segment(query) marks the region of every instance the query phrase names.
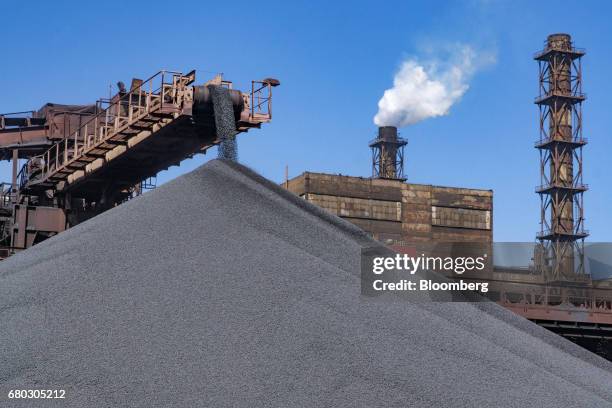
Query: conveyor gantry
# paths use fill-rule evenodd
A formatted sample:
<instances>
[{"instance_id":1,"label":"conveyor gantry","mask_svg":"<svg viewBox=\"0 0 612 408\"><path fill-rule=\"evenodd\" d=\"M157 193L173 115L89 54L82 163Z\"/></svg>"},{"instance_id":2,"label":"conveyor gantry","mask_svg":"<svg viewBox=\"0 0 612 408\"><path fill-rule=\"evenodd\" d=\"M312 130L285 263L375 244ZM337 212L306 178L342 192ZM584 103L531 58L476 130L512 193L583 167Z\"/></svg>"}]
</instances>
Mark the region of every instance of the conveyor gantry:
<instances>
[{"instance_id":1,"label":"conveyor gantry","mask_svg":"<svg viewBox=\"0 0 612 408\"><path fill-rule=\"evenodd\" d=\"M129 92L98 103L97 113L72 134L56 143L43 154L30 158L23 167L20 176L20 190L26 193L49 191L54 194L67 193L90 200L97 200L101 191L115 190L120 187L132 186L196 153L204 151L219 142L214 131L214 118L206 86L190 86L195 80L195 70L185 74L169 71L161 71L144 81L137 81ZM278 84L272 80L254 81L249 95L234 90L232 94L237 120L237 132L245 131L271 119L271 87ZM218 80L218 85L232 87L230 82Z\"/></svg>"},{"instance_id":2,"label":"conveyor gantry","mask_svg":"<svg viewBox=\"0 0 612 408\"><path fill-rule=\"evenodd\" d=\"M0 220L0 259L37 243L139 194L144 183L159 172L179 163L183 160L220 143L217 136L212 87L227 87L233 110L237 132L245 132L271 120L272 88L280 83L270 78L251 82L251 89L245 93L232 89L232 83L223 79L220 75L202 85L195 85L196 71L185 73L163 70L145 80L133 79L129 91L122 83L118 83L119 93L90 105L71 105L47 104L37 111L0 115L0 160L13 160L13 183L1 187ZM20 159L28 160L19 171L18 164Z\"/></svg>"}]
</instances>

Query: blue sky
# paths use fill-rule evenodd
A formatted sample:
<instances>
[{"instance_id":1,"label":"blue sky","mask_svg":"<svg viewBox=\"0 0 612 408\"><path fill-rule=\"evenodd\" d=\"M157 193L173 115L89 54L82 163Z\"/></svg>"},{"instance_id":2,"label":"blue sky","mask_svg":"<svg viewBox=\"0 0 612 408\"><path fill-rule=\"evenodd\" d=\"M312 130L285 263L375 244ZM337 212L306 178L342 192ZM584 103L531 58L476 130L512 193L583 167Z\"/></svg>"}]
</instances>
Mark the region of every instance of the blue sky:
<instances>
[{"instance_id":1,"label":"blue sky","mask_svg":"<svg viewBox=\"0 0 612 408\"><path fill-rule=\"evenodd\" d=\"M476 0L470 1L325 2L321 1L209 2L106 1L102 2L3 2L0 29L3 46L0 80L0 112L36 109L46 102L88 103L108 94L108 84L151 75L162 68L186 71L197 68L201 82L220 71L239 88L248 88L250 80L271 76L281 80L282 85L275 89L273 122L239 137L240 160L274 181L282 181L286 164L292 177L306 170L364 176L371 175L369 142L377 132L372 120L384 90L391 86L394 74L403 59L461 43L496 53L496 63L477 73L470 82L470 89L447 116L431 119L400 130L408 141L405 172L410 182L494 189L494 236L497 241L532 241L539 224L539 199L533 189L539 183L538 154L532 143L538 138L537 109L532 100L537 92L537 65L531 58L551 32L570 32L576 45L588 49L583 62L584 89L588 96L584 106L584 134L590 142L585 149L584 181L592 188L585 195L586 225L593 241L609 241L612 228L609 212L612 195L609 178L611 143L606 123L610 108L606 100L612 86L608 80L612 67L612 5L602 1L569 2ZM194 168L217 155L213 150L159 176L162 182ZM1 163L0 177L10 180L10 164Z\"/></svg>"}]
</instances>

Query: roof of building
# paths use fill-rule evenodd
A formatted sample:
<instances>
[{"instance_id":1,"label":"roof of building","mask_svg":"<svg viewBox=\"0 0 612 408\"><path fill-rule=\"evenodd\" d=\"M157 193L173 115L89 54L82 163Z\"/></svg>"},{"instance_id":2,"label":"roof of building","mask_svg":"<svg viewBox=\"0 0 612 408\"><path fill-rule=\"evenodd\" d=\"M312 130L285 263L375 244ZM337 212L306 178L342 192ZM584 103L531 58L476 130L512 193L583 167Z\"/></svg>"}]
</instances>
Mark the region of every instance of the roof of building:
<instances>
[{"instance_id":1,"label":"roof of building","mask_svg":"<svg viewBox=\"0 0 612 408\"><path fill-rule=\"evenodd\" d=\"M354 176L347 175L306 171L288 181L290 182L304 177L307 175L321 176L342 177L357 180L370 181L382 184L399 184L397 185L405 184L417 187L423 187L439 189L458 190L474 193L475 194L491 196L493 195L493 189L484 189L464 187L459 187L445 186L430 184L414 183L397 179L374 178L370 177Z\"/></svg>"}]
</instances>

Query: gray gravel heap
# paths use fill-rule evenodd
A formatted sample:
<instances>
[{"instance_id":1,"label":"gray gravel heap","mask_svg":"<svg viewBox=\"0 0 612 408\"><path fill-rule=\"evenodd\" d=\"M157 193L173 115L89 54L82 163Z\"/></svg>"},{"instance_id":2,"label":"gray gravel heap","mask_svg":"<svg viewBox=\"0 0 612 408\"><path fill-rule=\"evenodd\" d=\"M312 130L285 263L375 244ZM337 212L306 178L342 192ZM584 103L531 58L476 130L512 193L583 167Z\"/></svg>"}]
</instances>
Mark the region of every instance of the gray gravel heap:
<instances>
[{"instance_id":1,"label":"gray gravel heap","mask_svg":"<svg viewBox=\"0 0 612 408\"><path fill-rule=\"evenodd\" d=\"M238 164L217 159L188 174L0 263L0 406L125 407L533 407L612 407L612 364L492 303L414 303L393 300L393 295L365 299L360 296L359 257L361 248L374 243L355 227L306 203ZM7 400L8 389L66 389L66 400Z\"/></svg>"}]
</instances>

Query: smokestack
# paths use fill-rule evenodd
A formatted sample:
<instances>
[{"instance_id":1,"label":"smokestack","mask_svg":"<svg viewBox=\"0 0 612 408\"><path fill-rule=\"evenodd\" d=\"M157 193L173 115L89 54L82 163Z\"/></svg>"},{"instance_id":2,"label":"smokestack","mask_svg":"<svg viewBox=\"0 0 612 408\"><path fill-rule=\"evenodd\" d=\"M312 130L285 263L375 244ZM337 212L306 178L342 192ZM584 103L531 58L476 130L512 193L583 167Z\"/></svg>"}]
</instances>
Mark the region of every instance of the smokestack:
<instances>
[{"instance_id":1,"label":"smokestack","mask_svg":"<svg viewBox=\"0 0 612 408\"><path fill-rule=\"evenodd\" d=\"M403 151L404 147L407 143L407 141L399 137L397 127L393 126L381 126L378 130L378 137L369 144L372 149L373 157L372 161L373 175L374 178L405 180L403 173Z\"/></svg>"},{"instance_id":2,"label":"smokestack","mask_svg":"<svg viewBox=\"0 0 612 408\"><path fill-rule=\"evenodd\" d=\"M391 141L396 141L397 139L398 132L397 127L393 126L381 126L378 130L378 137L381 139Z\"/></svg>"},{"instance_id":3,"label":"smokestack","mask_svg":"<svg viewBox=\"0 0 612 408\"><path fill-rule=\"evenodd\" d=\"M582 103L586 98L582 91L581 57L585 54L584 50L574 48L569 34L558 33L548 36L545 49L536 54L535 58L539 66L540 93L535 102L539 106L540 116L540 139L535 145L540 151L540 162L541 184L535 189L541 198L540 222L541 229L537 236L541 244L540 268L545 272L548 281L559 281L586 282L584 263L584 239L589 235L584 229L583 193L588 189L582 182L582 149L586 142L582 135Z\"/></svg>"}]
</instances>

